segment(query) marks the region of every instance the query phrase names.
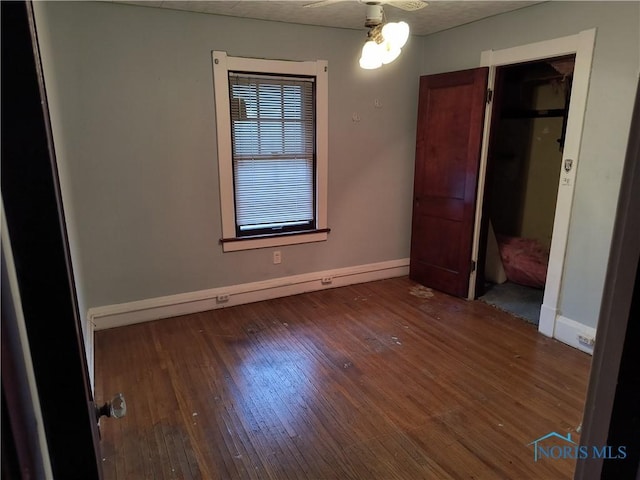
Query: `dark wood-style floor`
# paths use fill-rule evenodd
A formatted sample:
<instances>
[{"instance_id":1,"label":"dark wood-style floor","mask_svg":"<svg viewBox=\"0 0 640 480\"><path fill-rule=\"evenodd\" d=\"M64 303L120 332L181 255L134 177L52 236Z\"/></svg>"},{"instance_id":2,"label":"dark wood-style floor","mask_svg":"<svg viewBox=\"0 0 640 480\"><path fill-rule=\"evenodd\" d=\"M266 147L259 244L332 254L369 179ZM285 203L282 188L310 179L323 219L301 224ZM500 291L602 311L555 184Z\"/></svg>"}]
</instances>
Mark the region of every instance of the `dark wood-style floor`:
<instances>
[{"instance_id":1,"label":"dark wood-style floor","mask_svg":"<svg viewBox=\"0 0 640 480\"><path fill-rule=\"evenodd\" d=\"M96 400L101 402L117 392L125 392L129 414L121 420L103 419L101 423L105 479L498 479L548 479L571 478L575 461L544 458L534 463L532 441L552 431L579 437L574 431L582 419L590 356L539 334L533 326L480 302L470 302L422 289L405 277L329 290L98 332L96 336Z\"/></svg>"}]
</instances>

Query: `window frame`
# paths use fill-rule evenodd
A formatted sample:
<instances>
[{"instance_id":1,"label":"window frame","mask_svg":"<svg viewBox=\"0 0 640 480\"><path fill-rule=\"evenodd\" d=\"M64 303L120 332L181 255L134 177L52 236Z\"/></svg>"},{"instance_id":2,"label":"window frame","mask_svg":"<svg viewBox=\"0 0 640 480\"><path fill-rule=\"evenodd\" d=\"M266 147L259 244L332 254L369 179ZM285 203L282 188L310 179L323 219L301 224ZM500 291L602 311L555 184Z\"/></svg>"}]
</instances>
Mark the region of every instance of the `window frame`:
<instances>
[{"instance_id":1,"label":"window frame","mask_svg":"<svg viewBox=\"0 0 640 480\"><path fill-rule=\"evenodd\" d=\"M228 56L224 51L212 51L217 139L219 184L222 227L222 235L221 244L225 252L325 241L328 237L327 218L328 164L328 62L324 60L308 61L295 61L260 59ZM306 231L276 234L236 237L236 228L231 127L231 114L229 96L229 71L262 74L309 76L315 77L315 115L316 153L315 176L315 205L316 229Z\"/></svg>"}]
</instances>

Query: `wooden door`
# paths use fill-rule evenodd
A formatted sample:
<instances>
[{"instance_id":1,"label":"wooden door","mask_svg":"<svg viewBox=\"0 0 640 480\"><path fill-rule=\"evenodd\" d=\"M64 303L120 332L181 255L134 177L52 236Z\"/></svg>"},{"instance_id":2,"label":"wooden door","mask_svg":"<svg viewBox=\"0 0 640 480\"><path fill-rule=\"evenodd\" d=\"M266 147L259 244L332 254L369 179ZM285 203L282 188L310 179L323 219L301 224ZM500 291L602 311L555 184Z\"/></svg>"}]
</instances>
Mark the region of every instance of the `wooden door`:
<instances>
[{"instance_id":1,"label":"wooden door","mask_svg":"<svg viewBox=\"0 0 640 480\"><path fill-rule=\"evenodd\" d=\"M420 84L417 130L411 250L410 278L418 282L446 293L461 297L467 297L469 282L478 172L487 87L488 67L421 77Z\"/></svg>"},{"instance_id":2,"label":"wooden door","mask_svg":"<svg viewBox=\"0 0 640 480\"><path fill-rule=\"evenodd\" d=\"M17 284L18 298L27 338L50 463L51 478L93 480L102 479L102 468L95 408L90 387L79 312L68 244L44 84L31 2L1 2L1 64L2 68L1 105L2 164L1 193ZM2 350L2 396L8 400L3 409L3 422L2 478L5 478L5 467L21 471L18 478L44 478L46 455L41 462L34 461L37 452L29 450L34 444L28 440L36 430L20 431L24 419L36 417L34 404L20 401L25 397L5 375L8 361L23 362ZM6 282L2 282L2 312L4 329L5 313L15 316L15 312L5 311L5 295L15 293L6 291ZM5 450L5 442L12 447Z\"/></svg>"}]
</instances>

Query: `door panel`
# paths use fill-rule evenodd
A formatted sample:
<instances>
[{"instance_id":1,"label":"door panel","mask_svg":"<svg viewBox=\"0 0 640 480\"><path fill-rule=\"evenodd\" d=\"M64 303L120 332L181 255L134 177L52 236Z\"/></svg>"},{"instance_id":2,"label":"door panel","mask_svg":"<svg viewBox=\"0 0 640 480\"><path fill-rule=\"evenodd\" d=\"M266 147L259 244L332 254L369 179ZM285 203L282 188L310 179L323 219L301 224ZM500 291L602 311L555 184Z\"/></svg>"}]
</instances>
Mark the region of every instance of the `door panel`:
<instances>
[{"instance_id":1,"label":"door panel","mask_svg":"<svg viewBox=\"0 0 640 480\"><path fill-rule=\"evenodd\" d=\"M471 266L471 253L478 171L484 114L488 67L470 70L421 77L419 98L412 231L410 277L415 281L453 295L466 297Z\"/></svg>"},{"instance_id":2,"label":"door panel","mask_svg":"<svg viewBox=\"0 0 640 480\"><path fill-rule=\"evenodd\" d=\"M460 228L461 222L435 217L424 217L421 225L417 228L417 232L422 240L416 247L416 255L424 261L431 265L438 265L440 268L449 272L456 272L458 263L459 251L456 243L449 245L440 241L441 237L454 238L460 236Z\"/></svg>"},{"instance_id":3,"label":"door panel","mask_svg":"<svg viewBox=\"0 0 640 480\"><path fill-rule=\"evenodd\" d=\"M67 238L47 103L31 2L1 2L1 64L2 68L1 103L2 166L1 193L20 303L38 397L41 416L53 478L60 480L72 479L95 480L102 478L102 468L95 408L90 386L79 312ZM13 408L7 412L9 417L34 413L34 403L21 402L20 411ZM23 478L46 478L32 471L28 461L19 460ZM11 439L18 449L32 448L32 444L24 441L18 430ZM2 394L15 387L4 376L6 352L3 351ZM7 302L3 302L3 322ZM3 296L7 293L3 282Z\"/></svg>"}]
</instances>

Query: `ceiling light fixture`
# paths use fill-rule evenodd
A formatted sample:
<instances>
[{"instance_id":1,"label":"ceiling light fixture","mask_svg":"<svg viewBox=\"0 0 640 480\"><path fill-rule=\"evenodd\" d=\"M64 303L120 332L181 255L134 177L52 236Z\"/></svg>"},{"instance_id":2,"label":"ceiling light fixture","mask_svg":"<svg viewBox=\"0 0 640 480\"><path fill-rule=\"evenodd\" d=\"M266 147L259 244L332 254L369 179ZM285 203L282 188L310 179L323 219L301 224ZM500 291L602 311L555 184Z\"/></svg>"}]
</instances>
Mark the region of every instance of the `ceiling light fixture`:
<instances>
[{"instance_id":1,"label":"ceiling light fixture","mask_svg":"<svg viewBox=\"0 0 640 480\"><path fill-rule=\"evenodd\" d=\"M370 28L367 42L364 44L359 62L361 68L366 69L375 69L385 64L391 63L400 55L402 47L406 44L409 34L409 26L405 21L399 22L381 23Z\"/></svg>"}]
</instances>

